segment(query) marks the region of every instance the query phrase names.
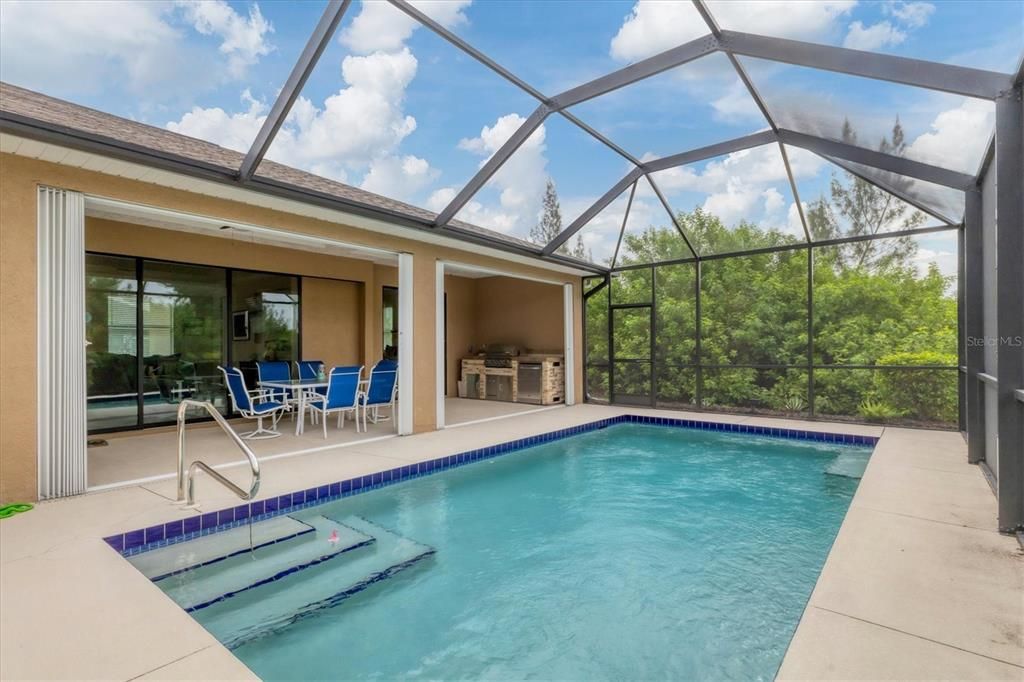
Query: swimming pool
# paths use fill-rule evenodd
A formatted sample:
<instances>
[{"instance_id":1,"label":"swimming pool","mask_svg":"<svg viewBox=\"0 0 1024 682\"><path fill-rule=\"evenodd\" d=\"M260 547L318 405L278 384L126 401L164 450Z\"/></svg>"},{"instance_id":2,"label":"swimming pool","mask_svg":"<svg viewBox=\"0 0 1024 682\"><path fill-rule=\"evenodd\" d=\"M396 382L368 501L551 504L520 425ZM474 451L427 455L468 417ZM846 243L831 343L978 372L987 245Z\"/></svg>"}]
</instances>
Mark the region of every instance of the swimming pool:
<instances>
[{"instance_id":1,"label":"swimming pool","mask_svg":"<svg viewBox=\"0 0 1024 682\"><path fill-rule=\"evenodd\" d=\"M871 453L866 446L626 423L613 426L295 512L253 525L255 561L248 552L248 526L136 555L132 560L263 679L360 678L364 677L621 679L660 678L770 679L774 675Z\"/></svg>"}]
</instances>

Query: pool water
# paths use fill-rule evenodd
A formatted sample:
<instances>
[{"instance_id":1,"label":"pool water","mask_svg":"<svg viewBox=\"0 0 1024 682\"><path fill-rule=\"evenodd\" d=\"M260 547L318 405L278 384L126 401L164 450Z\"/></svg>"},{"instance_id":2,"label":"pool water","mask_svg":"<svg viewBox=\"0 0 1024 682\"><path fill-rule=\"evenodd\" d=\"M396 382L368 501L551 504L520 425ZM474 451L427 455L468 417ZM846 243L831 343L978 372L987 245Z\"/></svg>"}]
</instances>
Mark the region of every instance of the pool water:
<instances>
[{"instance_id":1,"label":"pool water","mask_svg":"<svg viewBox=\"0 0 1024 682\"><path fill-rule=\"evenodd\" d=\"M416 677L428 679L768 679L773 678L869 458L871 448L706 431L623 424L406 482L292 514L293 519L346 524L345 542L356 543L381 528L377 545L404 568L326 602L317 602L325 584L348 585L359 564L372 559L365 546L192 612L263 679L338 679ZM231 570L254 570L268 550L260 549L256 559L238 557L204 568L221 580ZM299 617L259 620L285 600L296 609L316 601ZM187 573L156 583L168 590L194 587ZM319 551L339 551L321 526L312 537Z\"/></svg>"}]
</instances>

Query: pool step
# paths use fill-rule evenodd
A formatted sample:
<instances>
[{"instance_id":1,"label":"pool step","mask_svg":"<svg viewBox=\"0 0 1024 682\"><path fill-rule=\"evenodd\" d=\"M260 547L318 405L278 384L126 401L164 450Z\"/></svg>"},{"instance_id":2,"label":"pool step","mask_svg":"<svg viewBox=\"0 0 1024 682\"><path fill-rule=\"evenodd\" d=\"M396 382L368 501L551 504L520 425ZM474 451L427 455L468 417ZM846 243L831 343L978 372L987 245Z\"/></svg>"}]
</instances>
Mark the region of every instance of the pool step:
<instances>
[{"instance_id":1,"label":"pool step","mask_svg":"<svg viewBox=\"0 0 1024 682\"><path fill-rule=\"evenodd\" d=\"M298 522L311 527L313 533L305 533L250 552L238 553L221 561L178 574L157 583L172 599L188 611L195 611L316 565L326 562L346 552L370 545L375 541L373 536L321 516L311 516Z\"/></svg>"},{"instance_id":2,"label":"pool step","mask_svg":"<svg viewBox=\"0 0 1024 682\"><path fill-rule=\"evenodd\" d=\"M869 462L871 454L870 450L854 449L841 452L825 469L826 474L856 479L861 479Z\"/></svg>"},{"instance_id":3,"label":"pool step","mask_svg":"<svg viewBox=\"0 0 1024 682\"><path fill-rule=\"evenodd\" d=\"M179 573L222 561L228 558L250 551L250 527L247 525L142 553L127 559L152 581L159 581ZM282 516L252 524L252 547L258 550L277 543L314 533L313 526L288 516Z\"/></svg>"},{"instance_id":4,"label":"pool step","mask_svg":"<svg viewBox=\"0 0 1024 682\"><path fill-rule=\"evenodd\" d=\"M192 615L209 631L228 647L235 647L253 638L287 626L299 619L338 604L346 599L434 554L434 548L405 538L360 517L350 516L341 520L343 524L374 538L376 542L338 561L322 563L282 579L265 584L228 599L194 611Z\"/></svg>"}]
</instances>

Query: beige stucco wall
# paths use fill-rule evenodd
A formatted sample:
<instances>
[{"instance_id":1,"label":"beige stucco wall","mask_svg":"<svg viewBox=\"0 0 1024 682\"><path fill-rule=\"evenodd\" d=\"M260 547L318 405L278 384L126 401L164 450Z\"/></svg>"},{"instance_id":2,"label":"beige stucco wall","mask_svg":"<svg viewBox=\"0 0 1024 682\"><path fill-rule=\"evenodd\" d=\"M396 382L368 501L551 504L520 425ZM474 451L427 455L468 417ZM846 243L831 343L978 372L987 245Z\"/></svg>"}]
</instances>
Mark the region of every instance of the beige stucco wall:
<instances>
[{"instance_id":1,"label":"beige stucco wall","mask_svg":"<svg viewBox=\"0 0 1024 682\"><path fill-rule=\"evenodd\" d=\"M364 305L363 284L330 279L302 277L301 308L302 353L305 359L320 359L328 366L364 364L368 369L372 364L367 362L363 349L364 344L363 327L365 314Z\"/></svg>"},{"instance_id":2,"label":"beige stucco wall","mask_svg":"<svg viewBox=\"0 0 1024 682\"><path fill-rule=\"evenodd\" d=\"M478 343L493 344L505 343L514 344L523 349L546 352L562 350L564 342L564 313L563 292L561 287L509 277L489 277L476 280L476 330Z\"/></svg>"},{"instance_id":3,"label":"beige stucco wall","mask_svg":"<svg viewBox=\"0 0 1024 682\"><path fill-rule=\"evenodd\" d=\"M373 262L243 241L228 240L202 235L89 217L86 221L86 247L89 251L224 267L230 267L298 275L302 276L302 353L305 358L324 360L328 364L373 364L375 356L365 351L366 339L363 326L367 313L363 287L373 284L374 270Z\"/></svg>"},{"instance_id":4,"label":"beige stucco wall","mask_svg":"<svg viewBox=\"0 0 1024 682\"><path fill-rule=\"evenodd\" d=\"M434 314L436 261L449 260L545 279L557 279L572 283L579 291L579 278L470 251L431 244L277 210L7 154L0 154L0 326L0 365L4 370L0 383L0 501L36 498L36 255L37 185L43 184L141 204L211 216L225 220L264 225L301 234L339 239L355 244L411 253L414 257L413 276L414 341L413 362L413 420L416 433L435 428ZM379 332L375 323L364 325L364 354L379 358ZM365 281L363 296L368 305L380 306L375 267ZM575 323L578 360L582 317L581 306L577 306ZM576 395L582 395L582 365L577 359ZM171 240L181 239L182 233L171 233ZM372 320L379 319L377 309Z\"/></svg>"},{"instance_id":5,"label":"beige stucco wall","mask_svg":"<svg viewBox=\"0 0 1024 682\"><path fill-rule=\"evenodd\" d=\"M457 395L457 382L460 377L461 361L468 354L471 347L475 350L486 344L513 344L525 351L564 352L564 308L562 287L551 284L501 276L474 278L447 275L445 284L448 301L447 354L448 396Z\"/></svg>"},{"instance_id":6,"label":"beige stucco wall","mask_svg":"<svg viewBox=\"0 0 1024 682\"><path fill-rule=\"evenodd\" d=\"M461 371L461 360L468 352L470 345L478 344L476 325L477 304L476 279L447 275L445 281L445 286L448 304L446 339L447 343L447 396L457 396L457 385Z\"/></svg>"}]
</instances>

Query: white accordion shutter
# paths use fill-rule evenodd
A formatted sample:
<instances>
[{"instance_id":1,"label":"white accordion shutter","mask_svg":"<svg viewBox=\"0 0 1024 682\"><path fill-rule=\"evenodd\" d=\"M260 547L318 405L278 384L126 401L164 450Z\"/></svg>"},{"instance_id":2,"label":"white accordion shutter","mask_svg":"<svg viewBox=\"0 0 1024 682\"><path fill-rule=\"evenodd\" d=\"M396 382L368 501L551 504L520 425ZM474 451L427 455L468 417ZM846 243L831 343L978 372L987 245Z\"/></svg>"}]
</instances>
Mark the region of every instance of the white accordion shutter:
<instances>
[{"instance_id":1,"label":"white accordion shutter","mask_svg":"<svg viewBox=\"0 0 1024 682\"><path fill-rule=\"evenodd\" d=\"M79 193L40 186L38 210L38 281L37 294L38 316L38 424L39 498L45 499L84 493L87 486L86 467L87 445L86 393L84 197Z\"/></svg>"}]
</instances>

